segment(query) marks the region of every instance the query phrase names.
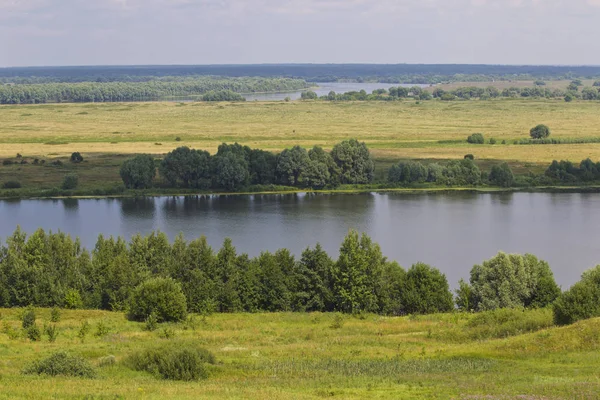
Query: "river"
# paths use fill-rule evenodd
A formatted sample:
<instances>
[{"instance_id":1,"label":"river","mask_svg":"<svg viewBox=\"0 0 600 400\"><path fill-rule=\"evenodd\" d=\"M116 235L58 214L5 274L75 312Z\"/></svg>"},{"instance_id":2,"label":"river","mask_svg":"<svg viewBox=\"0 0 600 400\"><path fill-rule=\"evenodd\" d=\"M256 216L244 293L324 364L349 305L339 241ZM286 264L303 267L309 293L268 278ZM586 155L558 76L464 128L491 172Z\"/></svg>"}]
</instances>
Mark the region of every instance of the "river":
<instances>
[{"instance_id":1,"label":"river","mask_svg":"<svg viewBox=\"0 0 600 400\"><path fill-rule=\"evenodd\" d=\"M365 232L381 245L384 255L406 267L419 261L435 266L446 274L451 285L455 287L460 278L468 278L471 266L493 256L499 251L523 253L529 252L549 262L559 284L566 288L578 280L582 272L600 263L600 196L596 194L550 193L524 193L480 194L455 192L434 194L392 194L378 193L346 195L300 194L276 195L176 197L125 199L79 199L0 201L0 235L4 240L19 225L28 233L39 227L55 231L60 230L79 237L87 248L92 249L98 234L131 236L137 233L147 234L154 230L161 230L172 238L182 231L188 240L204 235L217 250L225 237L231 237L239 252L246 252L254 256L265 250L274 251L285 246L298 255L305 248L319 242L335 259L344 236L350 228Z\"/></svg>"}]
</instances>

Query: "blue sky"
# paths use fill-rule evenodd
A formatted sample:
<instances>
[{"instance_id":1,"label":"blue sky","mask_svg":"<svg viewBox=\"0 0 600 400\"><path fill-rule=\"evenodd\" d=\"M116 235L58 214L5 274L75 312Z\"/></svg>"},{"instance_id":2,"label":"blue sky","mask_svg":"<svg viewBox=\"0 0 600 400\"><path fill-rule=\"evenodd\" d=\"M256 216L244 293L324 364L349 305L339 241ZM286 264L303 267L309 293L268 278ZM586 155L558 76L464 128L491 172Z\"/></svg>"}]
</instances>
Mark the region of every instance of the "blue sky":
<instances>
[{"instance_id":1,"label":"blue sky","mask_svg":"<svg viewBox=\"0 0 600 400\"><path fill-rule=\"evenodd\" d=\"M600 65L600 52L597 45L600 34L600 0L0 0L0 66L53 65L267 63L292 62L325 63L364 62L369 63L460 63Z\"/></svg>"}]
</instances>

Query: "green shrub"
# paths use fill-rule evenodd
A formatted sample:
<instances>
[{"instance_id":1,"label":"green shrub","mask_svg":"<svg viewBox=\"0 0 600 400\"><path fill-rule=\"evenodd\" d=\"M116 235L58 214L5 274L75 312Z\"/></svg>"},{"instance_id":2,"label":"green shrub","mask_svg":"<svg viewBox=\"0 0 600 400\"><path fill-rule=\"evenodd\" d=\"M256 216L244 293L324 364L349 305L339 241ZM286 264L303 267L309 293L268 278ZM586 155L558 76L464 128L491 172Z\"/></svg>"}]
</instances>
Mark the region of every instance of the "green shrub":
<instances>
[{"instance_id":1,"label":"green shrub","mask_svg":"<svg viewBox=\"0 0 600 400\"><path fill-rule=\"evenodd\" d=\"M73 152L69 160L73 163L78 163L83 162L84 159L82 155L78 152Z\"/></svg>"},{"instance_id":2,"label":"green shrub","mask_svg":"<svg viewBox=\"0 0 600 400\"><path fill-rule=\"evenodd\" d=\"M90 331L91 330L91 326L87 320L81 323L78 333L78 337L82 342L86 339L85 338Z\"/></svg>"},{"instance_id":3,"label":"green shrub","mask_svg":"<svg viewBox=\"0 0 600 400\"><path fill-rule=\"evenodd\" d=\"M495 145L497 142L495 138L490 138L489 143L491 145Z\"/></svg>"},{"instance_id":4,"label":"green shrub","mask_svg":"<svg viewBox=\"0 0 600 400\"><path fill-rule=\"evenodd\" d=\"M108 325L103 321L100 321L97 326L94 335L96 337L103 337L107 335L110 331L110 329Z\"/></svg>"},{"instance_id":5,"label":"green shrub","mask_svg":"<svg viewBox=\"0 0 600 400\"><path fill-rule=\"evenodd\" d=\"M18 189L22 187L21 183L17 181L13 180L12 180L4 183L2 186L4 189Z\"/></svg>"},{"instance_id":6,"label":"green shrub","mask_svg":"<svg viewBox=\"0 0 600 400\"><path fill-rule=\"evenodd\" d=\"M79 309L83 308L83 301L80 294L78 290L72 289L68 289L66 293L65 294L65 307L69 309Z\"/></svg>"},{"instance_id":7,"label":"green shrub","mask_svg":"<svg viewBox=\"0 0 600 400\"><path fill-rule=\"evenodd\" d=\"M145 371L163 379L182 381L193 381L207 378L209 374L205 364L215 364L215 357L207 350L188 344L175 343L168 345L137 352L126 359L126 364L131 368L138 371Z\"/></svg>"},{"instance_id":8,"label":"green shrub","mask_svg":"<svg viewBox=\"0 0 600 400\"><path fill-rule=\"evenodd\" d=\"M28 339L32 341L40 341L41 339L41 332L37 325L38 324L34 324L25 329L25 333Z\"/></svg>"},{"instance_id":9,"label":"green shrub","mask_svg":"<svg viewBox=\"0 0 600 400\"><path fill-rule=\"evenodd\" d=\"M555 323L559 325L564 325L571 324L580 320L597 317L600 317L600 265L595 268L585 272L582 276L581 280L574 285L567 291L561 294L555 302L553 306Z\"/></svg>"},{"instance_id":10,"label":"green shrub","mask_svg":"<svg viewBox=\"0 0 600 400\"><path fill-rule=\"evenodd\" d=\"M405 289L402 294L402 298L401 303L403 304L405 313L414 314L428 314L442 312L447 312L453 310L453 298L445 275L435 268L423 263L417 263L407 271L405 281Z\"/></svg>"},{"instance_id":11,"label":"green shrub","mask_svg":"<svg viewBox=\"0 0 600 400\"><path fill-rule=\"evenodd\" d=\"M129 306L128 319L143 322L152 314L155 314L158 322L173 321L179 322L184 320L187 315L187 309L186 298L181 288L181 284L170 278L154 278L141 283L132 293Z\"/></svg>"},{"instance_id":12,"label":"green shrub","mask_svg":"<svg viewBox=\"0 0 600 400\"><path fill-rule=\"evenodd\" d=\"M55 326L57 325L45 325L44 328L44 333L48 336L48 340L52 343L56 341L59 332L57 327Z\"/></svg>"},{"instance_id":13,"label":"green shrub","mask_svg":"<svg viewBox=\"0 0 600 400\"><path fill-rule=\"evenodd\" d=\"M74 174L69 174L64 177L61 187L64 190L70 190L75 189L78 185L78 175Z\"/></svg>"},{"instance_id":14,"label":"green shrub","mask_svg":"<svg viewBox=\"0 0 600 400\"><path fill-rule=\"evenodd\" d=\"M475 144L484 144L485 142L485 140L483 134L479 133L476 133L469 136L468 135L467 141L468 143Z\"/></svg>"},{"instance_id":15,"label":"green shrub","mask_svg":"<svg viewBox=\"0 0 600 400\"><path fill-rule=\"evenodd\" d=\"M461 332L457 333L459 337L463 336L469 339L476 340L482 340L498 338L506 338L512 336L533 332L553 326L552 312L550 308L531 310L526 310L525 309L501 309L477 313L468 321L466 325L459 328Z\"/></svg>"},{"instance_id":16,"label":"green shrub","mask_svg":"<svg viewBox=\"0 0 600 400\"><path fill-rule=\"evenodd\" d=\"M52 355L47 358L30 365L23 370L23 374L32 374L54 376L66 376L88 378L94 378L96 373L92 366L84 359L80 357L70 355L63 351L52 354Z\"/></svg>"},{"instance_id":17,"label":"green shrub","mask_svg":"<svg viewBox=\"0 0 600 400\"><path fill-rule=\"evenodd\" d=\"M549 137L551 133L549 128L546 125L540 124L530 130L530 135L532 139L543 139Z\"/></svg>"},{"instance_id":18,"label":"green shrub","mask_svg":"<svg viewBox=\"0 0 600 400\"><path fill-rule=\"evenodd\" d=\"M146 318L145 323L145 330L150 331L155 331L158 327L158 321L156 316L153 312Z\"/></svg>"},{"instance_id":19,"label":"green shrub","mask_svg":"<svg viewBox=\"0 0 600 400\"><path fill-rule=\"evenodd\" d=\"M504 187L509 187L513 185L514 181L514 176L512 171L506 162L499 165L493 165L489 177L489 182L494 185Z\"/></svg>"},{"instance_id":20,"label":"green shrub","mask_svg":"<svg viewBox=\"0 0 600 400\"><path fill-rule=\"evenodd\" d=\"M54 306L51 310L51 312L50 321L55 323L60 321L61 317L61 313L59 308L55 307Z\"/></svg>"},{"instance_id":21,"label":"green shrub","mask_svg":"<svg viewBox=\"0 0 600 400\"><path fill-rule=\"evenodd\" d=\"M467 159L474 160L474 158L475 158L473 154L466 154L464 157L464 159Z\"/></svg>"},{"instance_id":22,"label":"green shrub","mask_svg":"<svg viewBox=\"0 0 600 400\"><path fill-rule=\"evenodd\" d=\"M27 329L35 324L36 316L34 308L28 307L24 312L21 319L22 323L22 327L23 329Z\"/></svg>"}]
</instances>

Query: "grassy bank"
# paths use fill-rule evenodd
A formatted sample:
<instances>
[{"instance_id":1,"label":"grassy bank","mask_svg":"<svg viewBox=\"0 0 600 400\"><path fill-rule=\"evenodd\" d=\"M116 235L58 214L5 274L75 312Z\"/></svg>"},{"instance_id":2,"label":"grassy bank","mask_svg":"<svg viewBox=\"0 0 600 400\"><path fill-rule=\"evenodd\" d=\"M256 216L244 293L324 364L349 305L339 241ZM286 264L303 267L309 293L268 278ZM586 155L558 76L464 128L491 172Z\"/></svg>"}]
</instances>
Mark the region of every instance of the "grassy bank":
<instances>
[{"instance_id":1,"label":"grassy bank","mask_svg":"<svg viewBox=\"0 0 600 400\"><path fill-rule=\"evenodd\" d=\"M38 342L31 342L20 334L20 309L4 309L0 311L2 329L0 333L0 398L184 398L307 399L328 397L355 398L508 399L512 398L595 399L600 389L597 373L600 321L591 319L566 328L552 328L552 313L548 310L499 312L485 315L459 314L391 318L369 315L354 317L331 314L220 314L193 317L185 323L164 326L153 332L143 330L144 324L126 321L123 314L97 311L62 311L56 342L50 343L45 336ZM164 381L145 373L130 370L123 361L135 351L166 342L199 344L215 354L217 360L207 380L191 383ZM56 378L22 375L20 371L32 362L64 349L88 359L98 370L96 379ZM37 309L39 327L50 321L50 309ZM116 364L101 366L103 357L115 356ZM83 338L79 332L85 320L91 325L89 331ZM170 339L165 338L165 328L170 331Z\"/></svg>"}]
</instances>

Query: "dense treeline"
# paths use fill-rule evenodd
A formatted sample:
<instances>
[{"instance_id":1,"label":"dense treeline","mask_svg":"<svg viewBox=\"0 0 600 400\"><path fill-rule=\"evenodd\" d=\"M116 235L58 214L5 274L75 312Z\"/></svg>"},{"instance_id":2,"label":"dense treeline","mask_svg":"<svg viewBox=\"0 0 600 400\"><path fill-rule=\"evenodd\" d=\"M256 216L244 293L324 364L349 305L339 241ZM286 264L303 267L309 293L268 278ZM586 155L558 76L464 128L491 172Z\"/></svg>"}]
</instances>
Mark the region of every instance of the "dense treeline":
<instances>
[{"instance_id":1,"label":"dense treeline","mask_svg":"<svg viewBox=\"0 0 600 400\"><path fill-rule=\"evenodd\" d=\"M0 85L0 104L20 104L43 103L76 102L108 102L158 100L181 96L202 96L203 101L240 101L244 99L238 93L271 92L282 92L299 90L309 86L304 80L281 78L216 78L206 77L201 78L167 81L157 80L145 82L117 82L101 83L95 82Z\"/></svg>"},{"instance_id":2,"label":"dense treeline","mask_svg":"<svg viewBox=\"0 0 600 400\"><path fill-rule=\"evenodd\" d=\"M106 238L101 235L91 253L81 247L79 242L62 233L47 233L40 229L28 237L18 228L0 249L0 307L34 306L120 310L129 309L134 319L144 320L144 312L137 308L155 300L154 295L164 291L170 298L157 300L157 304L167 301L183 315L187 310L194 312L320 311L367 312L395 315L448 312L454 309L454 300L445 276L437 269L419 262L407 270L383 257L380 247L367 236L351 231L342 242L337 260L332 259L319 245L305 250L297 260L286 248L273 253L266 251L254 258L238 253L230 240L226 239L218 252L213 251L204 237L187 243L180 234L171 245L165 234L157 232L145 237L135 235L128 244L123 238ZM461 281L457 295L458 307L468 310L485 310L507 307L543 307L553 302L560 293L548 264L533 257L501 254L473 269L470 284ZM165 311L164 320L170 319Z\"/></svg>"},{"instance_id":3,"label":"dense treeline","mask_svg":"<svg viewBox=\"0 0 600 400\"><path fill-rule=\"evenodd\" d=\"M18 82L45 83L49 82L118 81L128 82L149 80L158 77L182 77L210 75L236 77L252 76L263 77L292 77L314 82L331 82L344 79L398 83L426 84L453 81L469 81L558 79L589 78L600 77L600 67L588 66L531 66L434 64L268 64L261 65L199 65L177 66L97 66L75 67L30 67L0 68L0 82Z\"/></svg>"},{"instance_id":4,"label":"dense treeline","mask_svg":"<svg viewBox=\"0 0 600 400\"><path fill-rule=\"evenodd\" d=\"M579 91L579 86L572 84L568 90L551 89L540 86L525 88L514 87L501 90L494 87L481 88L477 87L463 87L448 91L438 88L425 88L418 86L408 87L392 87L388 89L376 89L369 95L365 90L340 93L332 91L326 95L318 97L315 92L309 91L302 94L302 99L309 100L317 99L328 101L392 101L401 99L412 98L423 100L439 99L444 101L478 99L485 100L497 98L560 98L570 102L574 99L589 100L600 100L600 87L586 87Z\"/></svg>"},{"instance_id":5,"label":"dense treeline","mask_svg":"<svg viewBox=\"0 0 600 400\"><path fill-rule=\"evenodd\" d=\"M329 154L317 145L308 151L299 145L278 154L237 144L221 144L214 156L205 151L180 147L169 153L161 160L158 170L164 183L169 187L236 190L249 185L280 185L320 189L328 186L332 187L342 184L366 184L373 180L374 164L366 144L352 139L336 144ZM121 176L126 187L136 189L152 187L156 173L154 162L151 156L140 155L122 164Z\"/></svg>"}]
</instances>

